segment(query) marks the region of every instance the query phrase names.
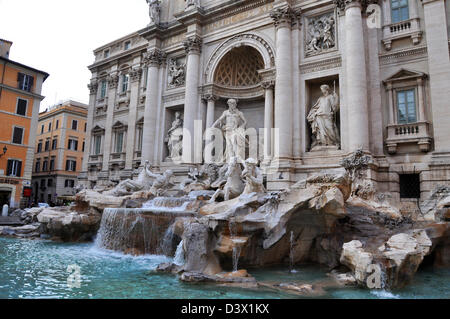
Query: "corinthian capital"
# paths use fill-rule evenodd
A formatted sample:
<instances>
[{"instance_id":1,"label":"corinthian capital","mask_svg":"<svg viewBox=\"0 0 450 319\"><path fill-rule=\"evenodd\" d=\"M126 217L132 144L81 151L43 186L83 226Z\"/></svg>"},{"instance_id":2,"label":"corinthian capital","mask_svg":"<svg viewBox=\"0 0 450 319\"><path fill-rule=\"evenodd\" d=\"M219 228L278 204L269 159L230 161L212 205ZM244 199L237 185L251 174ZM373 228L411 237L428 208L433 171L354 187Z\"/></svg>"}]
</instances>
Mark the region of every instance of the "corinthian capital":
<instances>
[{"instance_id":1,"label":"corinthian capital","mask_svg":"<svg viewBox=\"0 0 450 319\"><path fill-rule=\"evenodd\" d=\"M355 6L359 6L362 8L363 12L367 6L368 5L374 3L378 3L378 0L333 0L333 2L337 8L343 11L348 8L351 7Z\"/></svg>"},{"instance_id":2,"label":"corinthian capital","mask_svg":"<svg viewBox=\"0 0 450 319\"><path fill-rule=\"evenodd\" d=\"M163 51L159 49L154 48L147 51L144 55L144 63L150 66L159 66L165 61L166 57L166 53Z\"/></svg>"},{"instance_id":3,"label":"corinthian capital","mask_svg":"<svg viewBox=\"0 0 450 319\"><path fill-rule=\"evenodd\" d=\"M107 79L108 83L108 87L112 89L117 88L119 80L119 75L115 73L108 75Z\"/></svg>"},{"instance_id":4,"label":"corinthian capital","mask_svg":"<svg viewBox=\"0 0 450 319\"><path fill-rule=\"evenodd\" d=\"M88 89L90 90L90 94L93 95L95 95L97 93L98 87L98 81L96 80L92 80L88 85Z\"/></svg>"},{"instance_id":5,"label":"corinthian capital","mask_svg":"<svg viewBox=\"0 0 450 319\"><path fill-rule=\"evenodd\" d=\"M288 7L273 9L275 10L271 11L270 16L273 20L276 27L278 27L285 26L290 27L296 24L298 20L299 16L300 13L293 10L291 7L287 6Z\"/></svg>"},{"instance_id":6,"label":"corinthian capital","mask_svg":"<svg viewBox=\"0 0 450 319\"><path fill-rule=\"evenodd\" d=\"M140 68L133 68L130 73L131 80L132 82L136 82L140 80L142 73L142 68L138 67Z\"/></svg>"},{"instance_id":7,"label":"corinthian capital","mask_svg":"<svg viewBox=\"0 0 450 319\"><path fill-rule=\"evenodd\" d=\"M202 44L202 40L201 38L197 36L194 36L187 39L187 40L183 42L184 47L187 54L192 53L200 53L201 51Z\"/></svg>"}]
</instances>

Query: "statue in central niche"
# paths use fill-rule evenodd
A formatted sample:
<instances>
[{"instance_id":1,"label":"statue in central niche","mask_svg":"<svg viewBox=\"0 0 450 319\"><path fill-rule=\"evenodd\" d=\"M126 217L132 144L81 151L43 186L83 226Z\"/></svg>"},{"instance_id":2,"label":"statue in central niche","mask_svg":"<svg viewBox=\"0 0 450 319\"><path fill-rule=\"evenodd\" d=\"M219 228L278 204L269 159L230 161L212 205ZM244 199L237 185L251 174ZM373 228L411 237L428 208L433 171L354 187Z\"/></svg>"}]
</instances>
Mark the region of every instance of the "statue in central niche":
<instances>
[{"instance_id":1,"label":"statue in central niche","mask_svg":"<svg viewBox=\"0 0 450 319\"><path fill-rule=\"evenodd\" d=\"M225 157L227 163L232 159L230 158L236 157L241 160L243 160L245 156L245 149L246 141L245 132L247 121L244 116L242 112L237 109L237 99L229 99L227 103L229 108L228 110L224 111L218 120L214 123L212 127L221 129L224 134L226 142Z\"/></svg>"},{"instance_id":2,"label":"statue in central niche","mask_svg":"<svg viewBox=\"0 0 450 319\"><path fill-rule=\"evenodd\" d=\"M307 118L312 128L313 140L311 147L311 149L321 146L340 146L340 140L339 131L336 124L336 115L339 110L339 98L336 92L331 93L330 87L327 85L322 85L320 88L323 94L312 108Z\"/></svg>"}]
</instances>

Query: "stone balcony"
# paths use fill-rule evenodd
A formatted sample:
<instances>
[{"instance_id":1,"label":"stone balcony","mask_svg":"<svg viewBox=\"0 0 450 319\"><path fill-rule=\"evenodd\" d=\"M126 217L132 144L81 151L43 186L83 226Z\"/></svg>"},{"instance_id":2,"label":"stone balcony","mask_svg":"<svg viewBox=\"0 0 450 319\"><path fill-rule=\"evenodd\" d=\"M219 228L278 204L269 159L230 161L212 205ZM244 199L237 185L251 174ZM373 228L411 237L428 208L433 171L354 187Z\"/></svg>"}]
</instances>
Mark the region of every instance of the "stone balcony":
<instances>
[{"instance_id":1,"label":"stone balcony","mask_svg":"<svg viewBox=\"0 0 450 319\"><path fill-rule=\"evenodd\" d=\"M386 140L386 144L389 154L395 154L397 150L399 144L417 144L421 152L428 152L430 149L432 139L430 133L430 123L426 122L415 122L417 123L401 124L392 124L387 126L388 132L388 136Z\"/></svg>"},{"instance_id":2,"label":"stone balcony","mask_svg":"<svg viewBox=\"0 0 450 319\"><path fill-rule=\"evenodd\" d=\"M413 18L399 22L390 24L383 26L383 39L382 41L384 45L386 50L391 50L393 41L404 38L411 38L412 44L415 45L420 43L422 36L422 32L420 29L420 18Z\"/></svg>"},{"instance_id":3,"label":"stone balcony","mask_svg":"<svg viewBox=\"0 0 450 319\"><path fill-rule=\"evenodd\" d=\"M100 170L102 169L103 155L101 154L97 155L90 155L89 157L89 161L88 163L89 169L93 169Z\"/></svg>"}]
</instances>

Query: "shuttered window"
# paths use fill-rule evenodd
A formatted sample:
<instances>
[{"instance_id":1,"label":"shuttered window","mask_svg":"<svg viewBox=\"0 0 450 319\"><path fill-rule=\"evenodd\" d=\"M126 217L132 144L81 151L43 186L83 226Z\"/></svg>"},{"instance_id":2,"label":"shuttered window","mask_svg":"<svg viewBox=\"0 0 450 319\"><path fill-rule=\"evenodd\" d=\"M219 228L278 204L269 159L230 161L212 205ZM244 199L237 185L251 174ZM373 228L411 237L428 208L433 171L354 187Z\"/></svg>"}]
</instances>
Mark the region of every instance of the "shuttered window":
<instances>
[{"instance_id":1,"label":"shuttered window","mask_svg":"<svg viewBox=\"0 0 450 319\"><path fill-rule=\"evenodd\" d=\"M23 140L23 135L24 129L19 127L14 127L13 134L13 138L12 143L17 144L22 144Z\"/></svg>"},{"instance_id":2,"label":"shuttered window","mask_svg":"<svg viewBox=\"0 0 450 319\"><path fill-rule=\"evenodd\" d=\"M19 115L26 116L26 115L28 100L23 99L19 98L18 97L17 104L16 113Z\"/></svg>"},{"instance_id":3,"label":"shuttered window","mask_svg":"<svg viewBox=\"0 0 450 319\"><path fill-rule=\"evenodd\" d=\"M28 91L26 92L31 92L32 88L34 84L34 77L32 76L21 73L18 73L18 88L21 90Z\"/></svg>"}]
</instances>

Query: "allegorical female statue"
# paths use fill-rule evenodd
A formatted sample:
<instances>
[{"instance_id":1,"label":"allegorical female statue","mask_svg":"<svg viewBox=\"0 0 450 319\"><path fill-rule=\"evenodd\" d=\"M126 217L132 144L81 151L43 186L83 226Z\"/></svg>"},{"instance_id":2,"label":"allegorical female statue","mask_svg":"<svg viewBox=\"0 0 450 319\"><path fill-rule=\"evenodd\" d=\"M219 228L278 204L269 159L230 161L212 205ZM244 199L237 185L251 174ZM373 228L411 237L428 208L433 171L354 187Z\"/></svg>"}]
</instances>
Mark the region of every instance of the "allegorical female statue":
<instances>
[{"instance_id":1,"label":"allegorical female statue","mask_svg":"<svg viewBox=\"0 0 450 319\"><path fill-rule=\"evenodd\" d=\"M183 121L181 117L181 113L176 111L175 115L175 119L172 124L172 127L168 130L167 134L168 136L166 140L169 153L168 159L175 161L180 161L181 159L182 148L183 130Z\"/></svg>"},{"instance_id":2,"label":"allegorical female statue","mask_svg":"<svg viewBox=\"0 0 450 319\"><path fill-rule=\"evenodd\" d=\"M327 85L322 85L320 88L323 94L312 108L307 118L307 119L311 126L313 136L312 149L317 146L340 146L340 140L339 131L336 124L336 115L339 110L339 98L336 92L331 93L330 87Z\"/></svg>"},{"instance_id":3,"label":"allegorical female statue","mask_svg":"<svg viewBox=\"0 0 450 319\"><path fill-rule=\"evenodd\" d=\"M157 25L160 24L160 18L161 4L160 0L146 0L146 1L149 6L149 15L152 22Z\"/></svg>"}]
</instances>

